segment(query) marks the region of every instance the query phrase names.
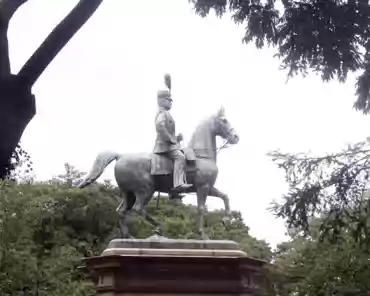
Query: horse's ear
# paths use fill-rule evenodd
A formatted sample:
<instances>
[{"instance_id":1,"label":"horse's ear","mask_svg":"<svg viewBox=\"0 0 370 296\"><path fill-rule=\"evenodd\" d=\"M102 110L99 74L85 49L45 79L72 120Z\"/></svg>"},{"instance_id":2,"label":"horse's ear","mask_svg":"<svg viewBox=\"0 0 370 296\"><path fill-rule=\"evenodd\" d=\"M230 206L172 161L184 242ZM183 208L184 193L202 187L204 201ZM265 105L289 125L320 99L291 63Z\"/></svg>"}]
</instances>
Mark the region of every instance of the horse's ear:
<instances>
[{"instance_id":1,"label":"horse's ear","mask_svg":"<svg viewBox=\"0 0 370 296\"><path fill-rule=\"evenodd\" d=\"M225 117L225 108L222 106L221 106L217 113L217 117Z\"/></svg>"}]
</instances>

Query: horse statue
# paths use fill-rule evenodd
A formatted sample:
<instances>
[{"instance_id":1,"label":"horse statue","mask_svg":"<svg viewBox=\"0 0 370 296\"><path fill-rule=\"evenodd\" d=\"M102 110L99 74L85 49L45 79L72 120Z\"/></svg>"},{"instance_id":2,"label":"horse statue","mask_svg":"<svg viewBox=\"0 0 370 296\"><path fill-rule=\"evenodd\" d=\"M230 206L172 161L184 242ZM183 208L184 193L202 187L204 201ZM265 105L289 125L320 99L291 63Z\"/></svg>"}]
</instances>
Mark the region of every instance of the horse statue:
<instances>
[{"instance_id":1,"label":"horse statue","mask_svg":"<svg viewBox=\"0 0 370 296\"><path fill-rule=\"evenodd\" d=\"M153 225L157 235L164 236L163 226L146 212L146 207L156 191L160 192L169 193L173 183L173 162L168 157L150 153L146 154L121 154L110 151L99 153L90 172L77 187L84 188L98 179L106 168L113 160L117 161L115 165L115 179L123 194L123 199L117 210L119 218L119 228L123 238L129 238L130 236L126 215L130 212L134 212ZM197 196L198 222L198 229L201 240L209 239L204 230L204 215L207 196L219 197L224 203L225 216L222 218L224 225L230 221L231 215L228 195L214 187L218 173L216 161L218 149L216 145L216 137L219 136L225 140L225 144L235 144L239 143L239 137L225 116L225 111L222 106L218 112L200 123L196 128L187 147L183 149L186 160L186 178L192 186L185 193L195 192ZM153 164L157 166L153 171Z\"/></svg>"}]
</instances>

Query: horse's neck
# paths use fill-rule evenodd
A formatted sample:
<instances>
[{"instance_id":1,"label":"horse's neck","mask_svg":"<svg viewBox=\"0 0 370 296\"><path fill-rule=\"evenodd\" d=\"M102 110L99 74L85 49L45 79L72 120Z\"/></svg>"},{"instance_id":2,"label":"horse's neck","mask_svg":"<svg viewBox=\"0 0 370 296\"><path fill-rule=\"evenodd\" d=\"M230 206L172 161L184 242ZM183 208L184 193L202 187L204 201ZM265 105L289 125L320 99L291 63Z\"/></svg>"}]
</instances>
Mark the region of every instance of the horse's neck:
<instances>
[{"instance_id":1,"label":"horse's neck","mask_svg":"<svg viewBox=\"0 0 370 296\"><path fill-rule=\"evenodd\" d=\"M194 133L188 146L189 148L193 149L194 152L197 158L205 158L210 159L216 161L217 152L216 149L216 137L213 128L213 122L212 118L207 120L206 120L199 125L196 129Z\"/></svg>"}]
</instances>

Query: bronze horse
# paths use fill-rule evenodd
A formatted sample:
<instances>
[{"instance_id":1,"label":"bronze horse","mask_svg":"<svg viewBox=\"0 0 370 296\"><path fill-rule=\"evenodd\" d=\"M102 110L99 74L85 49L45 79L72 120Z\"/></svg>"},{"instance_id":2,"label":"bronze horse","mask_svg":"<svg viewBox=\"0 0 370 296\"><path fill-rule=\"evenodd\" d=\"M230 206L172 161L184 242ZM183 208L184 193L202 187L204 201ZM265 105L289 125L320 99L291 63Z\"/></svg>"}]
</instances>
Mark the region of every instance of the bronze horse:
<instances>
[{"instance_id":1,"label":"bronze horse","mask_svg":"<svg viewBox=\"0 0 370 296\"><path fill-rule=\"evenodd\" d=\"M97 157L90 172L81 183L78 187L81 188L85 187L97 180L106 168L113 160L117 160L115 167L115 177L116 181L123 193L123 199L117 210L119 217L119 223L121 234L125 238L130 237L127 221L127 214L131 211L136 213L156 227L156 234L164 236L162 225L147 213L146 207L156 191L168 193L172 183L172 176L169 174L158 176L151 174L151 167L153 154L120 154L113 152L102 152ZM217 197L223 200L225 209L225 215L223 219L224 224L230 221L230 209L228 196L214 187L218 173L216 161L217 155L216 136L221 136L228 144L238 144L239 137L226 118L224 108L221 108L216 114L210 117L199 124L194 132L187 148L190 151L196 156L195 162L192 166L188 165L186 171L187 178L193 186L187 192L195 192L197 196L198 222L198 228L199 234L202 239L209 239L204 230L204 214L207 195Z\"/></svg>"}]
</instances>

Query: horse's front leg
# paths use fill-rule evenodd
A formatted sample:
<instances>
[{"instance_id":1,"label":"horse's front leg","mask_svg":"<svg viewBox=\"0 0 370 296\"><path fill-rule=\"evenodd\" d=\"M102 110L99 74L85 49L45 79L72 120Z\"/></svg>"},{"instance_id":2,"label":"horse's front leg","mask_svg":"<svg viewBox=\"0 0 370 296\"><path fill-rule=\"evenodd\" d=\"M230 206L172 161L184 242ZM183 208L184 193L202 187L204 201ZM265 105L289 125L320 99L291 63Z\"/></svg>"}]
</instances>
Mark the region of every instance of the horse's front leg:
<instances>
[{"instance_id":1,"label":"horse's front leg","mask_svg":"<svg viewBox=\"0 0 370 296\"><path fill-rule=\"evenodd\" d=\"M227 226L230 222L231 218L231 214L229 200L228 195L222 192L216 188L214 187L212 187L209 191L209 195L212 196L220 198L224 203L225 215L222 219L224 226Z\"/></svg>"},{"instance_id":2,"label":"horse's front leg","mask_svg":"<svg viewBox=\"0 0 370 296\"><path fill-rule=\"evenodd\" d=\"M200 236L202 240L208 240L209 238L207 234L205 233L204 228L204 222L205 206L207 195L209 190L209 186L204 186L197 189L197 198L198 218L198 231Z\"/></svg>"}]
</instances>

